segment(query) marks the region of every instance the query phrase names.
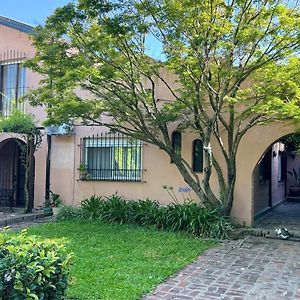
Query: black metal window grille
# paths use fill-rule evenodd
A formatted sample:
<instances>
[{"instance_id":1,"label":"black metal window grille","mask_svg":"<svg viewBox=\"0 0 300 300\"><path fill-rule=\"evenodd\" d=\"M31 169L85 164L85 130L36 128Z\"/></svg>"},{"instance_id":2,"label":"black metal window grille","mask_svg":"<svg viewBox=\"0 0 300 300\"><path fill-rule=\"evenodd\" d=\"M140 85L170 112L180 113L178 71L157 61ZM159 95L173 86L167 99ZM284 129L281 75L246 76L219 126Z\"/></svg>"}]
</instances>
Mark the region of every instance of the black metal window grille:
<instances>
[{"instance_id":1,"label":"black metal window grille","mask_svg":"<svg viewBox=\"0 0 300 300\"><path fill-rule=\"evenodd\" d=\"M193 141L192 150L192 167L193 171L198 172L203 172L203 142L199 139L197 139Z\"/></svg>"},{"instance_id":2,"label":"black metal window grille","mask_svg":"<svg viewBox=\"0 0 300 300\"><path fill-rule=\"evenodd\" d=\"M25 58L25 54L20 52L12 51L8 51L0 55L0 111L2 115L7 116L11 113L14 108L17 108L23 111L24 109L24 102L17 101L25 94L26 88L26 70L22 63Z\"/></svg>"},{"instance_id":3,"label":"black metal window grille","mask_svg":"<svg viewBox=\"0 0 300 300\"><path fill-rule=\"evenodd\" d=\"M142 153L142 145L141 141L129 138L122 135L102 134L100 135L84 138L83 138L82 143L83 147L82 156L82 163L86 168L87 175L85 179L108 181L141 181L142 173L142 161L141 157Z\"/></svg>"}]
</instances>

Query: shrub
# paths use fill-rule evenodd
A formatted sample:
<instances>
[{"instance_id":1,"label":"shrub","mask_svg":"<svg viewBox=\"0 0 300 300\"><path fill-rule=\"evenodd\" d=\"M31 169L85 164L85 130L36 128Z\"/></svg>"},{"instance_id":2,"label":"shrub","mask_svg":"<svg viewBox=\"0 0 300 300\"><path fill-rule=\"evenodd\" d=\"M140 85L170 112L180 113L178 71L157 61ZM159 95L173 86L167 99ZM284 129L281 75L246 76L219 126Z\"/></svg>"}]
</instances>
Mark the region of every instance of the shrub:
<instances>
[{"instance_id":1,"label":"shrub","mask_svg":"<svg viewBox=\"0 0 300 300\"><path fill-rule=\"evenodd\" d=\"M128 223L140 225L148 227L173 231L184 231L201 237L222 238L227 237L227 232L233 228L229 219L221 214L218 209L210 209L202 207L194 201L187 201L183 204L173 203L166 206L160 206L158 202L149 200L150 199L135 201L127 201L123 198L116 195L106 198L93 196L83 201L82 206L83 213L87 218L102 220L109 222Z\"/></svg>"},{"instance_id":2,"label":"shrub","mask_svg":"<svg viewBox=\"0 0 300 300\"><path fill-rule=\"evenodd\" d=\"M60 221L74 219L81 219L85 217L84 214L83 209L79 207L77 207L64 205L60 207L57 215L56 220Z\"/></svg>"},{"instance_id":3,"label":"shrub","mask_svg":"<svg viewBox=\"0 0 300 300\"><path fill-rule=\"evenodd\" d=\"M81 207L84 214L91 219L96 219L101 217L103 210L103 204L104 206L103 198L102 198L94 195L89 198L82 201L81 203Z\"/></svg>"},{"instance_id":4,"label":"shrub","mask_svg":"<svg viewBox=\"0 0 300 300\"><path fill-rule=\"evenodd\" d=\"M60 245L53 241L41 241L34 237L27 236L26 230L22 230L18 235L12 235L6 232L0 233L0 299L11 300L19 299L52 300L64 299L64 297L68 282L68 269L72 255L67 253L63 245Z\"/></svg>"}]
</instances>

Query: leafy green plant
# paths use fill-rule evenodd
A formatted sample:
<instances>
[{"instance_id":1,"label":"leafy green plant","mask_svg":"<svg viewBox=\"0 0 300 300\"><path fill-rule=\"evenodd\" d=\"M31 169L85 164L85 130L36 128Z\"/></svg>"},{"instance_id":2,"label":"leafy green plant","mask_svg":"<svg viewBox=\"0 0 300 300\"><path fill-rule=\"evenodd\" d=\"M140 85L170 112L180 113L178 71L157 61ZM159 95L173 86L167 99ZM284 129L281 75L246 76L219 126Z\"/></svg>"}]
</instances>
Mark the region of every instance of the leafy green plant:
<instances>
[{"instance_id":1,"label":"leafy green plant","mask_svg":"<svg viewBox=\"0 0 300 300\"><path fill-rule=\"evenodd\" d=\"M31 115L23 113L22 111L15 109L14 109L8 117L1 117L0 120L0 131L13 133L17 133L29 135L33 133L36 129L33 118Z\"/></svg>"},{"instance_id":2,"label":"leafy green plant","mask_svg":"<svg viewBox=\"0 0 300 300\"><path fill-rule=\"evenodd\" d=\"M75 219L80 219L85 218L85 215L82 209L82 208L71 206L64 205L62 206L61 206L58 212L56 219L58 221L68 220Z\"/></svg>"},{"instance_id":3,"label":"leafy green plant","mask_svg":"<svg viewBox=\"0 0 300 300\"><path fill-rule=\"evenodd\" d=\"M293 167L292 171L288 171L288 174L291 175L294 181L294 185L296 186L300 186L300 169L299 167L298 171L294 168Z\"/></svg>"},{"instance_id":4,"label":"leafy green plant","mask_svg":"<svg viewBox=\"0 0 300 300\"><path fill-rule=\"evenodd\" d=\"M204 208L195 202L190 200L185 201L183 204L176 203L172 203L166 206L160 206L158 202L149 200L150 199L135 201L128 201L122 197L114 195L106 198L93 196L86 200L82 201L82 209L84 216L90 219L102 220L108 222L116 222L120 224L129 223L154 228L172 231L184 231L197 236L217 238L225 238L228 231L233 228L228 217L226 217L217 209Z\"/></svg>"},{"instance_id":5,"label":"leafy green plant","mask_svg":"<svg viewBox=\"0 0 300 300\"><path fill-rule=\"evenodd\" d=\"M83 180L89 180L91 179L91 175L88 171L86 164L82 163L80 163L78 168L76 169L79 170L80 175L80 179Z\"/></svg>"},{"instance_id":6,"label":"leafy green plant","mask_svg":"<svg viewBox=\"0 0 300 300\"><path fill-rule=\"evenodd\" d=\"M81 207L84 213L91 219L95 219L100 217L102 213L103 209L103 200L101 197L97 197L94 195L89 198L82 201L81 203Z\"/></svg>"},{"instance_id":7,"label":"leafy green plant","mask_svg":"<svg viewBox=\"0 0 300 300\"><path fill-rule=\"evenodd\" d=\"M99 219L104 220L108 222L116 222L120 224L126 223L130 223L131 217L131 205L122 197L115 195L113 195L113 196L102 199L103 209Z\"/></svg>"},{"instance_id":8,"label":"leafy green plant","mask_svg":"<svg viewBox=\"0 0 300 300\"><path fill-rule=\"evenodd\" d=\"M51 191L50 191L52 199L52 201L51 206L55 207L59 207L61 206L63 202L62 203L62 199L61 199L59 194L56 194Z\"/></svg>"},{"instance_id":9,"label":"leafy green plant","mask_svg":"<svg viewBox=\"0 0 300 300\"><path fill-rule=\"evenodd\" d=\"M300 135L299 133L295 133L295 134L289 136L283 140L283 142L287 151L294 151L298 153L299 155L300 151Z\"/></svg>"},{"instance_id":10,"label":"leafy green plant","mask_svg":"<svg viewBox=\"0 0 300 300\"><path fill-rule=\"evenodd\" d=\"M6 232L0 233L0 299L11 300L23 299L34 300L59 300L64 298L68 282L69 267L71 262L72 254L67 252L64 246L53 241L49 241L45 240L41 241L33 236L28 236L26 229L16 235L12 235Z\"/></svg>"}]
</instances>

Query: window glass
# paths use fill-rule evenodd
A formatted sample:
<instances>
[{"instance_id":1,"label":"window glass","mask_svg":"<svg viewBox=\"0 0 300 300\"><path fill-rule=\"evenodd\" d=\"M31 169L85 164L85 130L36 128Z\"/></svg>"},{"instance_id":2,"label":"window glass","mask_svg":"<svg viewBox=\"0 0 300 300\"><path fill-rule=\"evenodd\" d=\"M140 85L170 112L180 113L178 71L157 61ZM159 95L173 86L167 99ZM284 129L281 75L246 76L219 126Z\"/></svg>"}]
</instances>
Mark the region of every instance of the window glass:
<instances>
[{"instance_id":1,"label":"window glass","mask_svg":"<svg viewBox=\"0 0 300 300\"><path fill-rule=\"evenodd\" d=\"M23 108L23 103L18 103L17 101L20 97L24 95L25 91L26 71L24 67L19 63L12 63L8 64L4 64L0 66L0 86L1 92L0 90L1 109L4 116L9 115L13 107L13 101L15 101L18 108L21 109Z\"/></svg>"},{"instance_id":2,"label":"window glass","mask_svg":"<svg viewBox=\"0 0 300 300\"><path fill-rule=\"evenodd\" d=\"M182 140L181 132L177 131L174 131L172 135L172 147L174 151L177 155L181 156ZM171 164L173 162L172 158L171 160Z\"/></svg>"}]
</instances>

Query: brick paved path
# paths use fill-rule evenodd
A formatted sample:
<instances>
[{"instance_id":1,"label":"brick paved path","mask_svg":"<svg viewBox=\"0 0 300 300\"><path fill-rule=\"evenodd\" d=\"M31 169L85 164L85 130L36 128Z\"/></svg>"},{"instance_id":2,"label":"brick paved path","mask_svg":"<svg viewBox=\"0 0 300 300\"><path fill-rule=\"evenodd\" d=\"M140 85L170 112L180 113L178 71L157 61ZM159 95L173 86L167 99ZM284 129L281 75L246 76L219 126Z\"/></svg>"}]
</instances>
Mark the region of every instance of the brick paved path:
<instances>
[{"instance_id":1,"label":"brick paved path","mask_svg":"<svg viewBox=\"0 0 300 300\"><path fill-rule=\"evenodd\" d=\"M144 297L143 300L167 299L222 299L227 300L232 299L236 300L245 299L249 300L262 299L272 300L293 299L300 299L300 241L286 241L254 237L249 237L242 241L236 241L223 244L213 249L208 250L193 263L182 270L164 283L158 286L153 293Z\"/></svg>"}]
</instances>

